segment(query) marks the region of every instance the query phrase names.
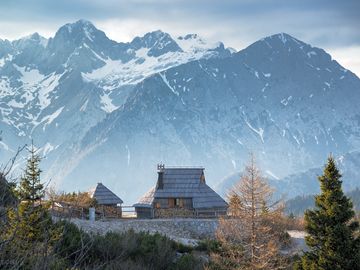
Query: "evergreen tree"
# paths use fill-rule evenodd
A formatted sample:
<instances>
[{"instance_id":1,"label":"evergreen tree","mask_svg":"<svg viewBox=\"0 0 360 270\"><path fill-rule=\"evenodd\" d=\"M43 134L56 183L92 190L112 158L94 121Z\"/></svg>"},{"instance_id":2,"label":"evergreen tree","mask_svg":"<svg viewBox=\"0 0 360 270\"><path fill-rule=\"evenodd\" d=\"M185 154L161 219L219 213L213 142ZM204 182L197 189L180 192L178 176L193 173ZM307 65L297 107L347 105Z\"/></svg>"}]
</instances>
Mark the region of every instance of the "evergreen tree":
<instances>
[{"instance_id":1,"label":"evergreen tree","mask_svg":"<svg viewBox=\"0 0 360 270\"><path fill-rule=\"evenodd\" d=\"M44 197L44 187L40 180L40 175L41 171L39 167L40 158L33 145L28 149L29 155L24 173L21 178L17 192L19 203L17 208L8 209L8 223L3 233L2 238L6 240L8 244L4 249L3 254L11 259L9 264L4 268L41 269L47 269L49 262L49 255L51 252L53 243L59 236L59 231L53 225L50 214L48 212L48 205L43 203L42 200Z\"/></svg>"},{"instance_id":2,"label":"evergreen tree","mask_svg":"<svg viewBox=\"0 0 360 270\"><path fill-rule=\"evenodd\" d=\"M352 202L344 194L342 190L342 185L341 176L335 164L333 157L329 157L327 165L325 167L323 175L318 178L320 183L321 191L320 195L315 196L315 209L305 211L305 228L309 236L305 237L306 243L310 250L305 253L297 267L298 269L325 270L353 270L360 269L360 252L359 223L354 220L354 212L352 208Z\"/></svg>"},{"instance_id":3,"label":"evergreen tree","mask_svg":"<svg viewBox=\"0 0 360 270\"><path fill-rule=\"evenodd\" d=\"M35 203L40 201L44 196L43 184L41 183L40 178L41 171L39 165L41 160L39 155L37 154L33 144L32 144L31 148L28 149L29 153L29 158L27 159L27 163L26 168L22 177L21 176L20 185L18 191L18 195L20 200L29 202L34 205Z\"/></svg>"}]
</instances>

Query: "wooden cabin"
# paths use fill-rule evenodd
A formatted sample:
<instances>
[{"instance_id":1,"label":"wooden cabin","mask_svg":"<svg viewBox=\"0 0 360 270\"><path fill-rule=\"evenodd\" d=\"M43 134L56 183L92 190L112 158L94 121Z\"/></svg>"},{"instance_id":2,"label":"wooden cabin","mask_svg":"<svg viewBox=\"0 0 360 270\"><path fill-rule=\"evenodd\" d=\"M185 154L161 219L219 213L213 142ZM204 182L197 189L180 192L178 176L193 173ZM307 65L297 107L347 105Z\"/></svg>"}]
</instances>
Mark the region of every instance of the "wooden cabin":
<instances>
[{"instance_id":1,"label":"wooden cabin","mask_svg":"<svg viewBox=\"0 0 360 270\"><path fill-rule=\"evenodd\" d=\"M98 183L92 195L92 197L96 199L97 208L96 206L98 213L99 211L103 218L104 217L118 217L118 218L122 216L122 210L121 205L124 201L121 199L114 193L104 185L102 183Z\"/></svg>"},{"instance_id":2,"label":"wooden cabin","mask_svg":"<svg viewBox=\"0 0 360 270\"><path fill-rule=\"evenodd\" d=\"M165 165L158 165L158 177L156 185L145 194L134 206L138 218L155 218L178 217L213 217L226 214L228 206L224 199L206 184L204 172L204 168L200 167L165 167Z\"/></svg>"}]
</instances>

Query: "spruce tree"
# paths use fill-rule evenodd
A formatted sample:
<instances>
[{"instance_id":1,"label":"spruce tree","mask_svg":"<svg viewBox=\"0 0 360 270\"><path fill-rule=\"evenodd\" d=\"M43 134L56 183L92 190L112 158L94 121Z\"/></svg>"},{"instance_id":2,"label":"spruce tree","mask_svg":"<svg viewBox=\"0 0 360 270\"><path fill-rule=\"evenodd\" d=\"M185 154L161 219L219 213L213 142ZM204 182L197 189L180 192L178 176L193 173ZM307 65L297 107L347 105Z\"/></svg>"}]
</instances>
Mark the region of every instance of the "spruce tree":
<instances>
[{"instance_id":1,"label":"spruce tree","mask_svg":"<svg viewBox=\"0 0 360 270\"><path fill-rule=\"evenodd\" d=\"M19 201L17 208L8 209L8 223L3 232L3 237L8 243L4 251L9 257L11 263L6 267L18 269L20 263L22 269L46 269L46 267L38 267L39 262L43 265L48 265L49 261L49 255L51 251L51 246L53 242L59 235L52 223L51 217L48 211L48 205L41 200L44 198L44 187L40 179L41 171L39 167L41 160L33 145L28 149L29 153L26 168L18 186L17 193Z\"/></svg>"},{"instance_id":2,"label":"spruce tree","mask_svg":"<svg viewBox=\"0 0 360 270\"><path fill-rule=\"evenodd\" d=\"M305 212L305 228L308 234L305 239L306 243L310 250L305 253L297 267L298 269L325 270L355 270L360 269L360 251L359 224L354 219L355 214L352 208L352 202L344 194L342 190L341 174L337 168L333 157L329 157L322 176L318 178L320 183L321 193L315 197L315 208Z\"/></svg>"},{"instance_id":3,"label":"spruce tree","mask_svg":"<svg viewBox=\"0 0 360 270\"><path fill-rule=\"evenodd\" d=\"M27 159L27 163L26 168L22 177L21 176L20 185L18 190L18 194L20 201L25 201L30 203L34 206L35 202L40 202L44 195L44 188L41 182L40 177L41 171L39 165L41 160L39 155L37 154L33 144L32 144L31 148L28 149L29 153L29 158Z\"/></svg>"}]
</instances>

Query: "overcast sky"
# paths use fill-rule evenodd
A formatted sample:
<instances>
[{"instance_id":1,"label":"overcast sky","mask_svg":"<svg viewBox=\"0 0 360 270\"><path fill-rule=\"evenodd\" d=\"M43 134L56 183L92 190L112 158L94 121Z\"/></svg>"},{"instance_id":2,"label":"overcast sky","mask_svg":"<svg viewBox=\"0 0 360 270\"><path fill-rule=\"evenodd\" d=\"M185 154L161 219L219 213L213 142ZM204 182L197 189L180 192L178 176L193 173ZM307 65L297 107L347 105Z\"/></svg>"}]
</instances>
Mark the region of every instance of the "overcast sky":
<instances>
[{"instance_id":1,"label":"overcast sky","mask_svg":"<svg viewBox=\"0 0 360 270\"><path fill-rule=\"evenodd\" d=\"M311 45L323 48L344 66L354 72L360 77L360 0L220 0L82 0L0 0L0 38L12 40L32 33L37 32L46 37L52 37L59 27L66 23L75 21L79 19L86 19L92 21L96 27L102 30L111 38L117 41L129 41L135 36L159 29L169 33L175 37L189 33L197 33L210 41L223 41L226 45L239 50L263 37L282 32L287 33Z\"/></svg>"}]
</instances>

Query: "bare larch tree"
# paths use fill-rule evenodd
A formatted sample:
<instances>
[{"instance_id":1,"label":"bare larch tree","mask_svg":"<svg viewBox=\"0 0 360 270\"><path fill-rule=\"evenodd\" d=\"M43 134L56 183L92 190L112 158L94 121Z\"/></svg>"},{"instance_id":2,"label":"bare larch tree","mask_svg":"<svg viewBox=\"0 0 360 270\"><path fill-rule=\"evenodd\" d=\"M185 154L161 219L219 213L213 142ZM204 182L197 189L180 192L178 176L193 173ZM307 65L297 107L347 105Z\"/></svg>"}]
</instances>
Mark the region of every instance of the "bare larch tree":
<instances>
[{"instance_id":1,"label":"bare larch tree","mask_svg":"<svg viewBox=\"0 0 360 270\"><path fill-rule=\"evenodd\" d=\"M260 171L256 166L253 155L251 159L245 169L244 173L239 182L235 184L228 194L229 206L229 213L230 217L220 219L217 236L224 246L227 246L228 251L226 255L232 261L231 265L236 269L282 269L286 268L284 263L281 258L279 251L280 247L280 235L284 232L284 228L278 222L282 215L282 206L280 201L274 201L273 196L273 190L262 176Z\"/></svg>"}]
</instances>

